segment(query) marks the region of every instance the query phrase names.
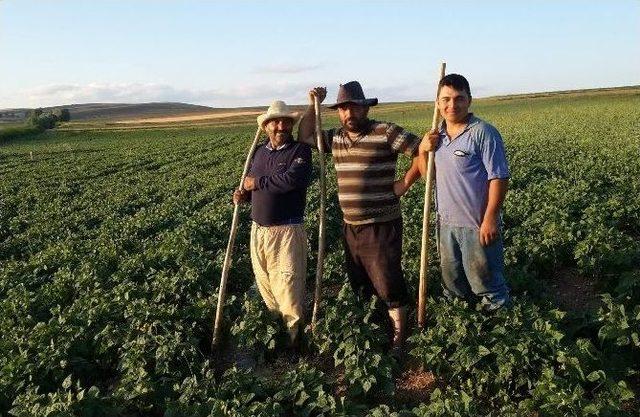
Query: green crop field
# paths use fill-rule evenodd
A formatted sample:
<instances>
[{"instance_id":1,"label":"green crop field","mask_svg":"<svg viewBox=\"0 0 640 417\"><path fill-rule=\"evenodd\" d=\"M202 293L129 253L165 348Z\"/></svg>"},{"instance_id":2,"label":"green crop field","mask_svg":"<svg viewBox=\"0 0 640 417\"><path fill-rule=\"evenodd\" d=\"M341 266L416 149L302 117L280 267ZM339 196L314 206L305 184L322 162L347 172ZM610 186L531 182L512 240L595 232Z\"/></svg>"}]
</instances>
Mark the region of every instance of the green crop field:
<instances>
[{"instance_id":1,"label":"green crop field","mask_svg":"<svg viewBox=\"0 0 640 417\"><path fill-rule=\"evenodd\" d=\"M505 139L512 177L504 211L507 276L515 299L514 306L489 317L460 302L449 302L441 297L437 255L431 256L427 328L410 337L408 358L401 366L386 352L387 329L379 322L376 301L357 300L345 283L335 176L329 162L327 251L320 318L315 337L309 336L308 353L299 357L284 351L282 326L270 319L254 289L248 250L248 208L244 208L230 276L223 350L211 353L212 324L221 270L232 214L231 193L239 180L245 155L255 132L254 124L113 130L52 130L38 135L6 140L0 148L0 416L361 416L611 416L638 415L640 387L640 88L626 90L480 100L472 106L475 114L495 124ZM418 283L424 183L419 181L402 199L405 226L403 267L414 296ZM430 122L431 106L423 103L387 104L372 109L372 117L397 123L421 135ZM309 190L306 223L310 238L308 289L312 289L317 245L318 187L315 181ZM236 358L250 356L256 361L250 368L235 366ZM327 111L324 127L336 126L336 116Z\"/></svg>"}]
</instances>

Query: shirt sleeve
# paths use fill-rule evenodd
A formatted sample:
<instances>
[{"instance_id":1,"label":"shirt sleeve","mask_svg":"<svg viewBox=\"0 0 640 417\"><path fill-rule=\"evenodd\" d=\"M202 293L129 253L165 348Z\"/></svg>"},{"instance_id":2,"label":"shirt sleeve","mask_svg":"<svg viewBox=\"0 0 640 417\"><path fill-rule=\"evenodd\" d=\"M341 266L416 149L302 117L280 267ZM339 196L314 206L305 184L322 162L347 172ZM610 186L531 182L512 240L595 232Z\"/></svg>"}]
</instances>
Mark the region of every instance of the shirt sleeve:
<instances>
[{"instance_id":1,"label":"shirt sleeve","mask_svg":"<svg viewBox=\"0 0 640 417\"><path fill-rule=\"evenodd\" d=\"M324 153L327 154L331 154L332 152L332 146L333 138L336 132L336 129L331 129L327 130L322 130L323 135Z\"/></svg>"},{"instance_id":2,"label":"shirt sleeve","mask_svg":"<svg viewBox=\"0 0 640 417\"><path fill-rule=\"evenodd\" d=\"M401 127L392 123L390 123L386 131L386 135L388 143L393 152L398 154L401 153L410 156L414 156L417 152L420 142L420 138L411 132L405 130Z\"/></svg>"},{"instance_id":3,"label":"shirt sleeve","mask_svg":"<svg viewBox=\"0 0 640 417\"><path fill-rule=\"evenodd\" d=\"M488 180L497 179L508 179L510 176L503 139L498 131L493 126L487 125L480 132L480 152L481 158L487 172Z\"/></svg>"},{"instance_id":4,"label":"shirt sleeve","mask_svg":"<svg viewBox=\"0 0 640 417\"><path fill-rule=\"evenodd\" d=\"M335 133L335 129L328 130L322 130L322 135L324 147L324 153L331 153L331 147L333 136ZM306 144L314 149L318 149L317 142L316 133L315 135L315 128L310 140L302 141L298 139L298 142Z\"/></svg>"},{"instance_id":5,"label":"shirt sleeve","mask_svg":"<svg viewBox=\"0 0 640 417\"><path fill-rule=\"evenodd\" d=\"M247 176L255 176L254 172L253 171L254 164L256 152L254 152L253 156L252 156L249 164L249 168L247 172Z\"/></svg>"},{"instance_id":6,"label":"shirt sleeve","mask_svg":"<svg viewBox=\"0 0 640 417\"><path fill-rule=\"evenodd\" d=\"M301 188L307 187L309 183L311 175L311 148L307 145L300 143L287 170L283 173L260 177L257 184L257 189L275 193L286 193Z\"/></svg>"}]
</instances>

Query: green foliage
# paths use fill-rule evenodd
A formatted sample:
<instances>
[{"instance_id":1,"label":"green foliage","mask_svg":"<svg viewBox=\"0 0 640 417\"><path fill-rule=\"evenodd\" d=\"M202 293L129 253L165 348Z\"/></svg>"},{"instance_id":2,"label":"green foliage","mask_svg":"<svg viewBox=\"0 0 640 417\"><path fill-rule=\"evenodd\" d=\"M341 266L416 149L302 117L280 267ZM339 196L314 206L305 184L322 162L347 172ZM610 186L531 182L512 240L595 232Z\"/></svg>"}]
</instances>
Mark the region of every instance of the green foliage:
<instances>
[{"instance_id":1,"label":"green foliage","mask_svg":"<svg viewBox=\"0 0 640 417\"><path fill-rule=\"evenodd\" d=\"M627 415L621 405L624 401L631 400L634 396L623 381L614 384L605 380L603 371L594 371L587 376L587 380L593 384L597 384L594 389L588 391L582 385L574 383L566 378L557 375L553 369L546 367L542 369L542 375L531 392L531 396L519 403L519 413L531 413L535 412L544 417L585 416L620 416Z\"/></svg>"},{"instance_id":2,"label":"green foliage","mask_svg":"<svg viewBox=\"0 0 640 417\"><path fill-rule=\"evenodd\" d=\"M52 111L52 114L56 117L59 122L66 122L70 121L71 118L69 109L63 108L57 108Z\"/></svg>"},{"instance_id":3,"label":"green foliage","mask_svg":"<svg viewBox=\"0 0 640 417\"><path fill-rule=\"evenodd\" d=\"M638 326L640 238L640 160L634 157L640 144L640 114L628 111L640 105L638 94L478 102L475 113L496 125L505 139L512 177L504 212L506 260L517 293L539 294L540 280L553 276L557 268L578 268L606 293L600 311L574 334L567 329L562 313L521 295L513 309L487 317L457 302L429 301L429 328L409 341L413 357L436 375L437 387L423 404L393 402L393 363L373 300L361 300L341 285L345 282L335 175L329 161L328 243L317 337L311 342L321 364L302 362L279 374L231 369L222 374L208 362L217 289L231 220L230 191L235 187L254 126L101 132L52 131L12 140L0 149L0 414L35 415L287 416L292 415L450 416L493 415L624 415L636 405L631 388L639 370ZM270 319L258 299L243 296L254 282L248 252L247 209L243 210L229 281L224 321L233 324L231 343L259 354L279 354L276 332L278 322ZM403 268L411 290L417 283L424 189L416 185L402 198L405 222ZM403 113L381 106L371 109L376 119L395 121L420 134L426 129L428 107L418 104ZM317 247L317 181L309 189L307 224L311 248ZM431 256L429 292L438 293L437 256ZM311 278L315 261L312 249L309 272Z\"/></svg>"},{"instance_id":4,"label":"green foliage","mask_svg":"<svg viewBox=\"0 0 640 417\"><path fill-rule=\"evenodd\" d=\"M167 417L192 416L190 417L221 416L237 417L250 415L263 416L280 416L282 411L278 405L268 400L267 392L261 380L254 377L250 371L233 368L226 371L222 378L218 379L207 361L199 373L185 378L180 384L175 386L174 390L180 393L178 398L167 402L165 416Z\"/></svg>"},{"instance_id":5,"label":"green foliage","mask_svg":"<svg viewBox=\"0 0 640 417\"><path fill-rule=\"evenodd\" d=\"M418 417L454 416L457 417L482 415L477 403L470 394L463 390L458 390L452 387L448 387L443 391L437 387L431 395L428 403L419 406L413 409L413 413Z\"/></svg>"},{"instance_id":6,"label":"green foliage","mask_svg":"<svg viewBox=\"0 0 640 417\"><path fill-rule=\"evenodd\" d=\"M283 405L283 408L290 408L289 412L293 415L306 417L311 416L320 416L331 415L338 410L338 404L336 400L329 392L325 382L323 373L301 362L297 368L285 374L281 381L282 385L278 386L279 391L274 394L273 399Z\"/></svg>"},{"instance_id":7,"label":"green foliage","mask_svg":"<svg viewBox=\"0 0 640 417\"><path fill-rule=\"evenodd\" d=\"M282 329L281 321L279 317L275 317L268 312L262 300L258 298L255 294L251 295L245 294L242 303L241 311L235 320L231 330L232 335L235 337L235 343L240 350L246 352L251 352L260 359L264 359L263 354L268 351L274 351L276 347L277 336Z\"/></svg>"},{"instance_id":8,"label":"green foliage","mask_svg":"<svg viewBox=\"0 0 640 417\"><path fill-rule=\"evenodd\" d=\"M469 309L463 301L435 300L429 303L429 323L425 332L413 336L411 340L414 347L411 354L446 380L453 394L447 394L440 405L435 405L442 394L438 392L433 404L426 408L433 415L452 411L461 415L476 415L499 409L504 414L513 413L516 406L531 411L547 409L560 412L552 415L580 415L574 413L585 408L599 412L621 412L623 403L634 396L623 381L612 381L600 367L602 363L595 348L588 340L578 339L574 344L565 340L561 327L562 312L544 309L530 303L515 302L511 309L503 309L492 315L485 315ZM586 397L587 390L594 398ZM475 410L469 409L472 403Z\"/></svg>"},{"instance_id":9,"label":"green foliage","mask_svg":"<svg viewBox=\"0 0 640 417\"><path fill-rule=\"evenodd\" d=\"M24 126L16 126L4 128L0 129L0 144L13 140L30 137L42 132L41 129L35 126L26 125Z\"/></svg>"},{"instance_id":10,"label":"green foliage","mask_svg":"<svg viewBox=\"0 0 640 417\"><path fill-rule=\"evenodd\" d=\"M40 394L38 387L31 386L23 393L17 396L9 413L17 417L33 417L66 416L70 417L80 415L89 417L112 416L118 415L123 411L112 398L102 395L97 387L93 386L87 389L81 387L79 381L73 382L70 374L55 392L46 394Z\"/></svg>"},{"instance_id":11,"label":"green foliage","mask_svg":"<svg viewBox=\"0 0 640 417\"><path fill-rule=\"evenodd\" d=\"M392 408L387 405L381 405L369 410L366 415L366 417L414 417L415 414L407 410L403 410L396 412L392 410Z\"/></svg>"},{"instance_id":12,"label":"green foliage","mask_svg":"<svg viewBox=\"0 0 640 417\"><path fill-rule=\"evenodd\" d=\"M609 294L602 295L603 304L598 313L598 319L601 324L598 335L602 342L609 342L614 344L619 347L628 346L632 348L638 353L640 353L640 305L636 305L632 307L632 311L627 312L627 307L621 303L615 303Z\"/></svg>"},{"instance_id":13,"label":"green foliage","mask_svg":"<svg viewBox=\"0 0 640 417\"><path fill-rule=\"evenodd\" d=\"M640 300L640 284L637 279L637 274L631 274L627 278L634 278L631 286L622 286L623 293L615 298L608 294L602 295L602 304L596 315L595 323L599 343L610 369L617 371L622 376L632 376L637 379L640 374Z\"/></svg>"},{"instance_id":14,"label":"green foliage","mask_svg":"<svg viewBox=\"0 0 640 417\"><path fill-rule=\"evenodd\" d=\"M57 116L52 113L44 113L37 116L33 113L28 120L30 125L38 128L42 130L51 129L55 127L58 120Z\"/></svg>"},{"instance_id":15,"label":"green foliage","mask_svg":"<svg viewBox=\"0 0 640 417\"><path fill-rule=\"evenodd\" d=\"M215 374L206 362L201 373L187 378L179 385L175 385L175 391L181 393L177 399L169 402L166 407L165 417L189 416L193 417L206 416L287 416L291 415L307 417L337 415L343 408L328 392L323 373L302 362L297 368L281 376L275 381L265 379L248 370L228 369L221 378L216 378Z\"/></svg>"},{"instance_id":16,"label":"green foliage","mask_svg":"<svg viewBox=\"0 0 640 417\"><path fill-rule=\"evenodd\" d=\"M40 108L33 110L28 117L27 122L29 126L42 130L53 129L60 122L66 122L70 120L70 113L68 109L60 108L45 112Z\"/></svg>"},{"instance_id":17,"label":"green foliage","mask_svg":"<svg viewBox=\"0 0 640 417\"><path fill-rule=\"evenodd\" d=\"M344 377L348 385L350 394L354 396L367 393L373 390L381 390L387 393L392 393L394 388L392 376L393 360L390 355L383 353L386 338L379 326L372 321L372 317L376 309L376 299L364 300L355 296L350 286L344 284L337 298L324 307L324 316L318 323L316 333L319 338L315 341L321 354L333 354L334 366L344 368Z\"/></svg>"}]
</instances>

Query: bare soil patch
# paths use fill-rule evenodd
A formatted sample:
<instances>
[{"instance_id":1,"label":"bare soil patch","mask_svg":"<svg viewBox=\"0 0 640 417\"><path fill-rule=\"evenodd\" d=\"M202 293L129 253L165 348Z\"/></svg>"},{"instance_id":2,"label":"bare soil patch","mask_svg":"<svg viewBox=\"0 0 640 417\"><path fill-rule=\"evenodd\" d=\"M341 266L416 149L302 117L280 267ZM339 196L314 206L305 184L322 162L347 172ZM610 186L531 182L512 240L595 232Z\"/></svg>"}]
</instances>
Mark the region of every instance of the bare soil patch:
<instances>
[{"instance_id":1,"label":"bare soil patch","mask_svg":"<svg viewBox=\"0 0 640 417\"><path fill-rule=\"evenodd\" d=\"M423 370L420 368L406 369L396 380L396 400L403 402L416 402L416 403L428 401L432 391L435 389L437 380L435 376L432 372Z\"/></svg>"},{"instance_id":2,"label":"bare soil patch","mask_svg":"<svg viewBox=\"0 0 640 417\"><path fill-rule=\"evenodd\" d=\"M578 270L570 268L557 270L547 288L547 292L551 300L561 309L570 312L576 312L594 310L598 308L600 304L600 300L598 297L598 291L596 287L596 281L592 278L580 274Z\"/></svg>"}]
</instances>

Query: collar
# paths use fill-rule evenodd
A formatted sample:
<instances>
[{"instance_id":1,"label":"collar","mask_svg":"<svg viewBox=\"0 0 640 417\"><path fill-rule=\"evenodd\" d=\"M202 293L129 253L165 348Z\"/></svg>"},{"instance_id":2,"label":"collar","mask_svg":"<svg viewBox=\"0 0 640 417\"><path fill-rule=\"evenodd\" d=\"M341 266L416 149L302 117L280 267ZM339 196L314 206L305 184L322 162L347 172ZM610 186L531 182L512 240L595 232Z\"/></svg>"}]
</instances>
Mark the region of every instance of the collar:
<instances>
[{"instance_id":1,"label":"collar","mask_svg":"<svg viewBox=\"0 0 640 417\"><path fill-rule=\"evenodd\" d=\"M269 140L267 140L267 142L265 146L268 150L273 151L278 151L286 148L291 142L292 141L288 141L283 144L279 146L275 149L273 149Z\"/></svg>"},{"instance_id":2,"label":"collar","mask_svg":"<svg viewBox=\"0 0 640 417\"><path fill-rule=\"evenodd\" d=\"M341 136L344 138L348 139L353 142L357 142L358 141L372 132L375 126L378 122L372 119L368 119L368 124L365 130L361 132L357 136L352 139L349 135L347 131L344 127L341 127L339 131Z\"/></svg>"},{"instance_id":3,"label":"collar","mask_svg":"<svg viewBox=\"0 0 640 417\"><path fill-rule=\"evenodd\" d=\"M475 117L473 113L469 113L467 123L463 130L455 137L458 137L467 131L472 127L480 122L479 118ZM438 130L440 135L445 135L446 137L446 122L447 121L443 120L440 123L439 128Z\"/></svg>"}]
</instances>

